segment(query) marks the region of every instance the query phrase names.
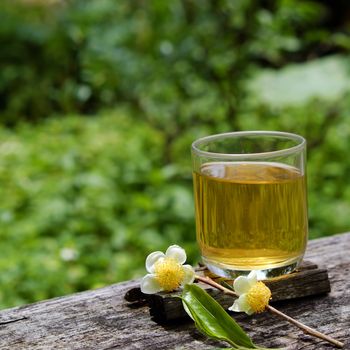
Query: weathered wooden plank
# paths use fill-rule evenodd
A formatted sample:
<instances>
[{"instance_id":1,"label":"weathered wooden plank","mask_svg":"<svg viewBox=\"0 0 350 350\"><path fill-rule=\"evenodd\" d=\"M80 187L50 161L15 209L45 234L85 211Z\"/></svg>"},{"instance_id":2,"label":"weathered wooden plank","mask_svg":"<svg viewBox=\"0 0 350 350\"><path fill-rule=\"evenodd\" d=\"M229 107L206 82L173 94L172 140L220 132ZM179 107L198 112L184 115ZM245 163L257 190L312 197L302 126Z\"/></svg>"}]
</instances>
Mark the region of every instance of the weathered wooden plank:
<instances>
[{"instance_id":1,"label":"weathered wooden plank","mask_svg":"<svg viewBox=\"0 0 350 350\"><path fill-rule=\"evenodd\" d=\"M182 323L169 326L160 326L149 318L148 306L130 305L124 301L124 294L131 288L138 285L139 281L132 281L109 286L101 289L79 293L73 295L0 311L0 349L12 350L25 349L35 350L66 349L102 350L113 349L208 349L218 346L217 342L208 340L198 332L191 323ZM349 349L350 309L350 234L344 234L309 242L306 258L316 263L322 268L327 267L333 291L326 296L310 297L296 301L279 302L277 307L282 311L317 329L346 343ZM285 346L289 349L317 350L322 349L331 349L332 347L319 340L303 334L292 326L267 313L263 313L250 318L243 314L237 314L236 319L253 338L257 343L266 346Z\"/></svg>"}]
</instances>

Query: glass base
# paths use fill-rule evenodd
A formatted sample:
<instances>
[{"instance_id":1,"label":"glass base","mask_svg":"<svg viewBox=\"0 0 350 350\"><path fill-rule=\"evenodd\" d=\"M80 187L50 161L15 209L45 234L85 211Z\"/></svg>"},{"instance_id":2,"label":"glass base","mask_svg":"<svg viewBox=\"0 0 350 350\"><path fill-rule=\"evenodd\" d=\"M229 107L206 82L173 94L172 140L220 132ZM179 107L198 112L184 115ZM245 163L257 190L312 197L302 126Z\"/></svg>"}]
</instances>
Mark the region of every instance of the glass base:
<instances>
[{"instance_id":1,"label":"glass base","mask_svg":"<svg viewBox=\"0 0 350 350\"><path fill-rule=\"evenodd\" d=\"M282 276L288 274L292 272L299 266L301 262L303 257L299 257L299 258L287 261L280 265L274 266L269 268L253 269L256 271L258 280L262 280ZM202 257L204 263L211 272L218 276L223 277L230 279L234 279L241 275L246 276L253 270L249 269L244 269L213 262Z\"/></svg>"}]
</instances>

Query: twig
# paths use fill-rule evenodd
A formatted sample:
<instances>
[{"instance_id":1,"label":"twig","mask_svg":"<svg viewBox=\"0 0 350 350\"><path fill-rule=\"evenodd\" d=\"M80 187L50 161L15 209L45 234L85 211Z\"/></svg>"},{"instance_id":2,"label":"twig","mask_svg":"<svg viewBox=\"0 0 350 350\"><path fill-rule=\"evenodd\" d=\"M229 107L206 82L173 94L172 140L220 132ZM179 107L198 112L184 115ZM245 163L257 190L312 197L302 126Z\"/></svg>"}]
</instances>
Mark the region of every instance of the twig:
<instances>
[{"instance_id":1,"label":"twig","mask_svg":"<svg viewBox=\"0 0 350 350\"><path fill-rule=\"evenodd\" d=\"M293 324L302 330L303 332L319 338L335 345L336 347L343 348L345 345L341 342L305 325L269 305L267 305L266 308L268 311L284 319ZM197 280L209 285L220 290L225 293L233 296L238 298L238 295L233 291L229 289L214 281L208 276L204 277L196 275Z\"/></svg>"},{"instance_id":2,"label":"twig","mask_svg":"<svg viewBox=\"0 0 350 350\"><path fill-rule=\"evenodd\" d=\"M231 296L238 297L238 295L233 291L227 288L216 282L209 277L203 277L196 275L195 277L197 280L209 285L210 285L215 288L220 290L226 294L233 295Z\"/></svg>"},{"instance_id":3,"label":"twig","mask_svg":"<svg viewBox=\"0 0 350 350\"><path fill-rule=\"evenodd\" d=\"M267 305L266 309L272 313L279 316L279 317L283 318L296 326L302 330L306 333L324 340L329 342L340 348L341 348L345 347L343 343L316 330L303 324L300 322L285 314L273 307L269 305Z\"/></svg>"}]
</instances>

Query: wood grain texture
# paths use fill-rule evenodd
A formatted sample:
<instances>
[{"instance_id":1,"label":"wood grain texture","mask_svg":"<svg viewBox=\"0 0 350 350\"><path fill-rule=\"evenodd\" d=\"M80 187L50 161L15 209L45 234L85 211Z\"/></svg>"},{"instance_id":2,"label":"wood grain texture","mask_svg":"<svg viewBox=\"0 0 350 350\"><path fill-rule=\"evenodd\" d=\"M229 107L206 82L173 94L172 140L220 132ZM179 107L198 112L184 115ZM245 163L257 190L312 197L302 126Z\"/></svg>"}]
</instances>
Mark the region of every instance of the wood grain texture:
<instances>
[{"instance_id":1,"label":"wood grain texture","mask_svg":"<svg viewBox=\"0 0 350 350\"><path fill-rule=\"evenodd\" d=\"M142 301L134 304L125 303L124 296L127 290L138 285L139 281L129 281L94 290L1 311L0 314L0 349L12 350L23 349L43 350L58 349L82 349L86 350L129 349L210 349L226 345L209 340L198 332L190 321L166 326L161 326L150 319L147 305L142 306ZM311 297L277 303L277 308L304 323L338 339L346 344L345 348L349 349L350 309L350 233L320 239L309 242L306 258L328 269L332 288L331 293L325 296ZM285 346L289 349L332 349L330 345L302 333L291 325L267 313L262 313L251 318L242 314L235 314L235 318L258 344L272 347Z\"/></svg>"},{"instance_id":2,"label":"wood grain texture","mask_svg":"<svg viewBox=\"0 0 350 350\"><path fill-rule=\"evenodd\" d=\"M309 296L330 293L330 284L327 271L326 269L319 269L315 263L304 262L297 272L285 276L281 278L276 278L265 282L272 292L272 299L271 303L284 300L293 299ZM150 313L157 322L163 324L188 316L182 307L182 301L178 298L173 297L181 295L181 291L170 293L159 293L152 295L146 295L142 294L139 287L135 287L128 291L125 296L126 300L132 302L144 300L146 299L150 307ZM204 289L222 305L226 309L232 305L233 301L233 297L223 293L212 287L202 283L198 284ZM200 275L212 274L205 270L196 273ZM215 280L220 283L220 279L211 277ZM226 280L231 286L233 281Z\"/></svg>"}]
</instances>

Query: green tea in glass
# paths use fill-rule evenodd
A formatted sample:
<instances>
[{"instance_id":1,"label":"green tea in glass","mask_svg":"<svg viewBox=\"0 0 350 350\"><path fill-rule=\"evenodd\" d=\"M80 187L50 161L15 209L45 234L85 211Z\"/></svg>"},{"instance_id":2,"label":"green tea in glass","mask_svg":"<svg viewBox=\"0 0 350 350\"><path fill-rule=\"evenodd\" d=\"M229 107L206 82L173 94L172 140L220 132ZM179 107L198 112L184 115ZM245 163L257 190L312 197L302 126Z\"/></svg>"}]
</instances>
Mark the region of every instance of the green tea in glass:
<instances>
[{"instance_id":1,"label":"green tea in glass","mask_svg":"<svg viewBox=\"0 0 350 350\"><path fill-rule=\"evenodd\" d=\"M232 278L255 270L261 279L278 276L292 272L300 264L306 248L308 230L305 161L306 142L303 137L289 133L266 131L250 131L220 134L201 138L193 143L192 148L197 240L205 263L211 271L220 276Z\"/></svg>"}]
</instances>

